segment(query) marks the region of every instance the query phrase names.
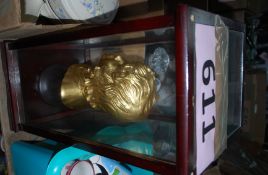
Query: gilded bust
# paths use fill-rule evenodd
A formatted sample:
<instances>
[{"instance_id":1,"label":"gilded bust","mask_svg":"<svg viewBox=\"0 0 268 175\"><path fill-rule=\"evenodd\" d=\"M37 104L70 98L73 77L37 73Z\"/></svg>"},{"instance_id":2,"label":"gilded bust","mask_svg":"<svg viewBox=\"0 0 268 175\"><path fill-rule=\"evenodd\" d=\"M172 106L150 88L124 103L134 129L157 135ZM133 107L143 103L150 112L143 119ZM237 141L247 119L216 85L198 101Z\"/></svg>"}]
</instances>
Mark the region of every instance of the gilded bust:
<instances>
[{"instance_id":1,"label":"gilded bust","mask_svg":"<svg viewBox=\"0 0 268 175\"><path fill-rule=\"evenodd\" d=\"M107 112L120 119L129 121L133 121L143 119L147 117L156 100L156 91L155 74L149 67L141 63L127 63L120 55L104 54L102 57L98 65L94 67L88 64L75 64L70 66L64 76L61 86L61 97L64 104L66 106L73 109L85 108L90 106L95 109L100 109Z\"/></svg>"}]
</instances>

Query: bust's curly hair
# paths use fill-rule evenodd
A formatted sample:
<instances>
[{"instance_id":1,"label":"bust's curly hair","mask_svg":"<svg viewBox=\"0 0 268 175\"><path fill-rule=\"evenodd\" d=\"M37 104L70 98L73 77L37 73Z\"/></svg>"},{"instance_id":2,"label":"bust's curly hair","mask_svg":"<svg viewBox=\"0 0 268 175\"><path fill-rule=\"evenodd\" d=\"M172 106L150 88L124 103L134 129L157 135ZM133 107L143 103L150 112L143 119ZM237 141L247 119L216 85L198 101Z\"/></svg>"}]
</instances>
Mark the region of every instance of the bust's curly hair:
<instances>
[{"instance_id":1,"label":"bust's curly hair","mask_svg":"<svg viewBox=\"0 0 268 175\"><path fill-rule=\"evenodd\" d=\"M145 118L149 113L156 100L156 87L154 74L150 68L141 63L126 63L120 56L112 55L104 55L101 60L98 66L94 68L89 67L84 70L83 77L76 83L81 92L80 95L84 97L91 107L97 109L101 109L112 114L115 117L125 120L137 120ZM69 79L68 73L67 69L62 85L62 90L66 86L64 79ZM66 98L62 96L64 104L72 108L72 104L67 102ZM76 67L86 67L78 64L78 65L71 69L76 69Z\"/></svg>"}]
</instances>

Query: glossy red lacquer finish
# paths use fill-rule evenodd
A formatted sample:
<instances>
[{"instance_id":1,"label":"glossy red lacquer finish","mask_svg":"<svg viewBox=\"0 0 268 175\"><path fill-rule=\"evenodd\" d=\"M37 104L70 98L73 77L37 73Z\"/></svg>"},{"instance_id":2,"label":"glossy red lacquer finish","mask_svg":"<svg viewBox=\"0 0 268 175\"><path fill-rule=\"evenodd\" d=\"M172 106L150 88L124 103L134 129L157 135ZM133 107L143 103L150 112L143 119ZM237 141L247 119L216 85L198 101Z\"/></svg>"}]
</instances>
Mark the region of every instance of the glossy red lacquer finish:
<instances>
[{"instance_id":1,"label":"glossy red lacquer finish","mask_svg":"<svg viewBox=\"0 0 268 175\"><path fill-rule=\"evenodd\" d=\"M176 18L176 77L176 92L177 98L176 97L177 120L177 156L177 174L184 175L189 174L188 168L189 160L189 121L191 106L191 100L192 96L190 87L191 85L191 77L192 75L189 68L191 65L189 64L187 35L189 34L187 29L188 25L188 8L185 4L178 7Z\"/></svg>"}]
</instances>

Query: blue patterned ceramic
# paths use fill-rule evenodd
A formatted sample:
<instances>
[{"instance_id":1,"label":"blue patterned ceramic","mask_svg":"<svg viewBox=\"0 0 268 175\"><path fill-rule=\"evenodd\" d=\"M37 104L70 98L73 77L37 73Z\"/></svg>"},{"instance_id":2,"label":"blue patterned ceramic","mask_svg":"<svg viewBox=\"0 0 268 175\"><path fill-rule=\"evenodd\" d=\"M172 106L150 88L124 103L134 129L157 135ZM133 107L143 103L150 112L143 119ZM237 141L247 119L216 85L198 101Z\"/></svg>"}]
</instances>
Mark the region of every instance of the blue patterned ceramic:
<instances>
[{"instance_id":1,"label":"blue patterned ceramic","mask_svg":"<svg viewBox=\"0 0 268 175\"><path fill-rule=\"evenodd\" d=\"M68 19L75 20L92 22L97 23L108 23L112 21L117 11L117 9L119 5L118 0L47 0L48 4L49 4L53 11L59 19Z\"/></svg>"}]
</instances>

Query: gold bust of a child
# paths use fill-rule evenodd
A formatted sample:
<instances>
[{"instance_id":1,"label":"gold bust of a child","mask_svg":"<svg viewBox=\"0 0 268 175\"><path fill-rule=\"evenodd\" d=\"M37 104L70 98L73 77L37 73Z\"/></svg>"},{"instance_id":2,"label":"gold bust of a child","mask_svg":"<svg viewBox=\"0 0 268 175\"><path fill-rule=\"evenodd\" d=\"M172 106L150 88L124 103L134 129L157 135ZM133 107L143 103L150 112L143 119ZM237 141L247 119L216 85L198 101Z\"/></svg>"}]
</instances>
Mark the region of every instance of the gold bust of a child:
<instances>
[{"instance_id":1,"label":"gold bust of a child","mask_svg":"<svg viewBox=\"0 0 268 175\"><path fill-rule=\"evenodd\" d=\"M154 72L147 66L141 63L127 63L121 56L115 55L107 54L103 55L98 65L94 67L88 64L75 64L70 66L64 76L61 86L61 97L64 104L66 106L73 109L85 108L90 106L95 109L100 109L107 112L120 119L129 121L133 121L146 118L156 100L156 88Z\"/></svg>"}]
</instances>

